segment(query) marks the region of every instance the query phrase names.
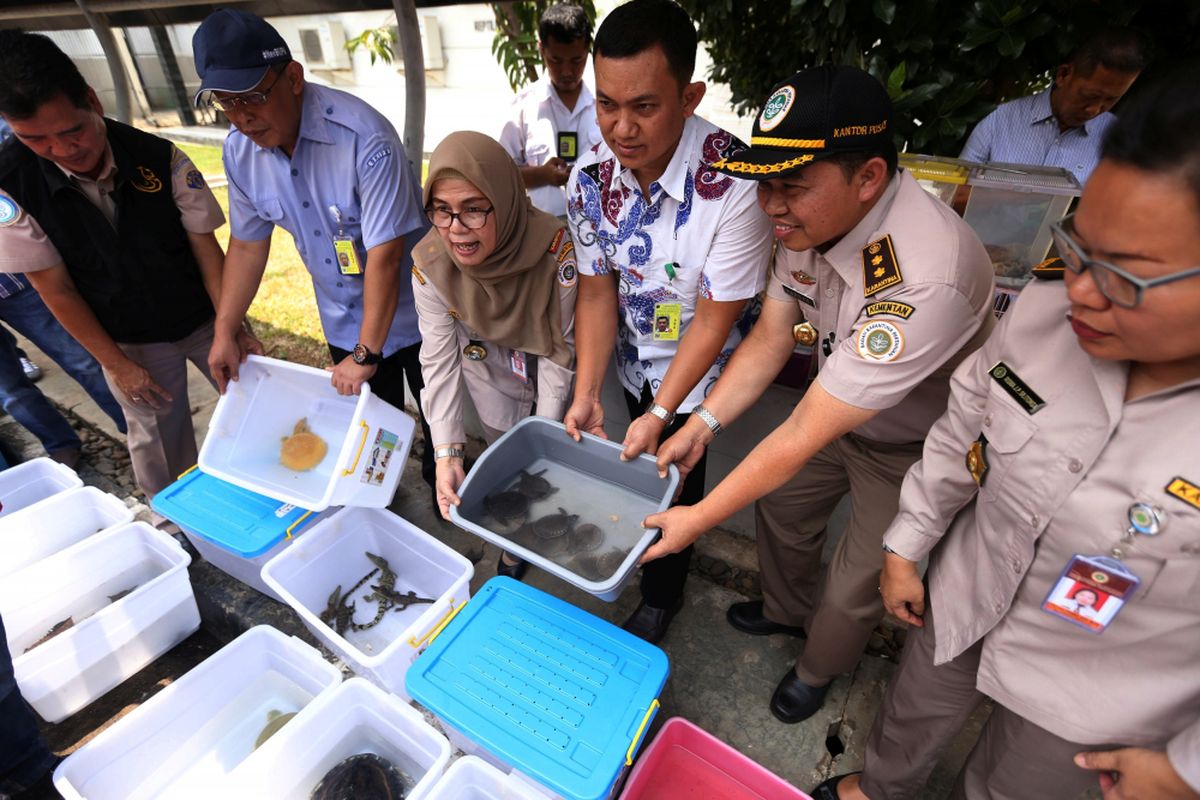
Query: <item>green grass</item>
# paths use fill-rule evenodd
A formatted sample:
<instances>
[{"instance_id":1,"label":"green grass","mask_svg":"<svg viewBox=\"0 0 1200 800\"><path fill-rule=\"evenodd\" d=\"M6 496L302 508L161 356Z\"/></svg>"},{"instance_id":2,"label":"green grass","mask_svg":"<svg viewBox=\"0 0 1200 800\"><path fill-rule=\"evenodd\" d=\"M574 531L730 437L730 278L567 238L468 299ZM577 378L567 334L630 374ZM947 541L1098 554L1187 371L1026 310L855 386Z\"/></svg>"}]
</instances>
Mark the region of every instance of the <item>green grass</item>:
<instances>
[{"instance_id":1,"label":"green grass","mask_svg":"<svg viewBox=\"0 0 1200 800\"><path fill-rule=\"evenodd\" d=\"M268 355L298 363L321 367L328 365L330 360L318 314L310 276L301 259L289 234L278 226L273 233L270 256L264 277L249 313L252 324L267 350ZM181 143L181 147L205 176L211 178L224 177L220 147ZM228 192L223 186L212 190L228 218ZM229 227L225 225L215 233L223 248L228 245Z\"/></svg>"}]
</instances>

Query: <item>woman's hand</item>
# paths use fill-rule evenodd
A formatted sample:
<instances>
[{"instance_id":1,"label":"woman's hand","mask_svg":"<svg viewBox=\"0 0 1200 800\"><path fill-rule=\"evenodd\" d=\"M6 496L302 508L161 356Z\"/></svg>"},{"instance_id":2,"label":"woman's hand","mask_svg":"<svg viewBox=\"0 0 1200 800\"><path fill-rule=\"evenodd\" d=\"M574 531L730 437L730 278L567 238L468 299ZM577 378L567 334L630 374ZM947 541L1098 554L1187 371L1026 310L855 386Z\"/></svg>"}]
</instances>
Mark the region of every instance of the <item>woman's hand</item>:
<instances>
[{"instance_id":1,"label":"woman's hand","mask_svg":"<svg viewBox=\"0 0 1200 800\"><path fill-rule=\"evenodd\" d=\"M903 621L918 627L925 626L922 618L925 611L925 588L917 569L917 564L894 553L886 552L884 559L884 565L880 578L880 590L886 610Z\"/></svg>"},{"instance_id":2,"label":"woman's hand","mask_svg":"<svg viewBox=\"0 0 1200 800\"><path fill-rule=\"evenodd\" d=\"M451 505L457 506L462 503L456 492L466 478L462 459L450 456L436 460L436 478L435 483L438 506L443 519L450 521L449 510Z\"/></svg>"}]
</instances>

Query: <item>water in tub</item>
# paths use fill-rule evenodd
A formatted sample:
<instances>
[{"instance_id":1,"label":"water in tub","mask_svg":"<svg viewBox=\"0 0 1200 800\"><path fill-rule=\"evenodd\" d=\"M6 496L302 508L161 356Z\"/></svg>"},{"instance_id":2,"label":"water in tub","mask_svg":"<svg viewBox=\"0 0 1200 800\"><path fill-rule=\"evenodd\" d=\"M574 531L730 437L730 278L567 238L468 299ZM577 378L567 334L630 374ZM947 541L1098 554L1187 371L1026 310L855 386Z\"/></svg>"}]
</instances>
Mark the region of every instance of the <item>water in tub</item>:
<instances>
[{"instance_id":1,"label":"water in tub","mask_svg":"<svg viewBox=\"0 0 1200 800\"><path fill-rule=\"evenodd\" d=\"M531 501L526 524L531 526L544 517L563 513L578 517L569 523L573 529L589 523L595 525L604 533L601 542L591 550L584 550L575 543L549 544L529 530L509 534L517 543L525 545L565 568L594 581L606 580L617 570L624 558L645 533L640 522L658 509L659 501L592 475L541 457L523 468L527 473L539 475L556 489L546 497ZM480 505L469 520L489 530L505 533ZM520 470L509 481L501 482L499 492L519 484Z\"/></svg>"}]
</instances>

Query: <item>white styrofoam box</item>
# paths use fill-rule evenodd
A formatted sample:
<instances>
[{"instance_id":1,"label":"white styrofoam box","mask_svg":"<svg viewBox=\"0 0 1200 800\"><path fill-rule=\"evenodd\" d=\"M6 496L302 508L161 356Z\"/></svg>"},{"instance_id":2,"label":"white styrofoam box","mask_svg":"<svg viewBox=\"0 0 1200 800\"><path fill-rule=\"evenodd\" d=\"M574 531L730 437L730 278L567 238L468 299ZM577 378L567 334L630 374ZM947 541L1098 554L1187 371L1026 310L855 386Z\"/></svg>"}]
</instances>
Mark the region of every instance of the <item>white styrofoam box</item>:
<instances>
[{"instance_id":1,"label":"white styrofoam box","mask_svg":"<svg viewBox=\"0 0 1200 800\"><path fill-rule=\"evenodd\" d=\"M312 530L266 564L261 573L265 583L295 609L306 626L357 673L407 700L404 674L431 637L470 597L469 584L475 568L464 556L388 510L346 507L315 526ZM388 611L378 625L364 631L337 632L319 619L336 587L346 592L374 567L365 554L384 556L397 576L394 589L401 594L411 591L436 602ZM361 623L371 620L375 603L361 599L372 592L370 580L353 595L359 606L354 619Z\"/></svg>"},{"instance_id":2,"label":"white styrofoam box","mask_svg":"<svg viewBox=\"0 0 1200 800\"><path fill-rule=\"evenodd\" d=\"M133 521L134 513L121 499L90 486L82 486L57 493L36 504L19 510L0 518L0 578L68 547L85 538L105 529Z\"/></svg>"},{"instance_id":3,"label":"white styrofoam box","mask_svg":"<svg viewBox=\"0 0 1200 800\"><path fill-rule=\"evenodd\" d=\"M73 470L47 457L39 457L0 472L0 518L36 503L64 490L81 486L83 482Z\"/></svg>"},{"instance_id":4,"label":"white styrofoam box","mask_svg":"<svg viewBox=\"0 0 1200 800\"><path fill-rule=\"evenodd\" d=\"M199 456L199 467L205 473L266 496L317 512L335 504L384 508L390 503L404 467L416 423L404 412L373 395L368 384L363 385L359 396L340 396L331 384L329 371L253 355L240 367L238 380L219 399ZM284 467L280 461L280 445L300 419L307 419L310 429L328 444L328 453L316 468L302 473Z\"/></svg>"},{"instance_id":5,"label":"white styrofoam box","mask_svg":"<svg viewBox=\"0 0 1200 800\"><path fill-rule=\"evenodd\" d=\"M68 756L54 772L55 787L67 800L141 800L188 797L246 797L230 787L237 786L237 774L252 767L255 743L271 711L300 712L279 730L300 722L316 697L340 683L342 674L314 648L269 626L253 627Z\"/></svg>"},{"instance_id":6,"label":"white styrofoam box","mask_svg":"<svg viewBox=\"0 0 1200 800\"><path fill-rule=\"evenodd\" d=\"M351 678L318 698L299 716L268 741L238 776L237 796L286 800L308 800L314 787L338 763L356 754L369 753L381 756L407 776L405 800L422 800L443 774L451 756L450 743L417 709L361 678Z\"/></svg>"},{"instance_id":7,"label":"white styrofoam box","mask_svg":"<svg viewBox=\"0 0 1200 800\"><path fill-rule=\"evenodd\" d=\"M466 755L455 761L428 794L425 800L547 800L553 796L542 787L536 787L518 773L508 773L474 755Z\"/></svg>"},{"instance_id":8,"label":"white styrofoam box","mask_svg":"<svg viewBox=\"0 0 1200 800\"><path fill-rule=\"evenodd\" d=\"M6 577L0 588L0 612L3 616L16 679L24 697L47 722L59 722L108 692L195 631L201 622L186 568L191 559L173 537L139 521L103 531ZM69 617L76 621L73 627L26 652L56 624ZM132 587L133 591L113 602L109 598Z\"/></svg>"}]
</instances>

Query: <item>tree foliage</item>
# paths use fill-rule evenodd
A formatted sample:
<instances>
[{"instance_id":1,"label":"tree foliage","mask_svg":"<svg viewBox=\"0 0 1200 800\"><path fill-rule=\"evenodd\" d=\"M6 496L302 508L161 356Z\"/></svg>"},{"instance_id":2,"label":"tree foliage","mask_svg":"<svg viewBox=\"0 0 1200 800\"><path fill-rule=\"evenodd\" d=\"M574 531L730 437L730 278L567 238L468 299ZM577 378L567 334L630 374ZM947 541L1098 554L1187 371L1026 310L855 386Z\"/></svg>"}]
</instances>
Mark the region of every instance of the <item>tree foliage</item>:
<instances>
[{"instance_id":1,"label":"tree foliage","mask_svg":"<svg viewBox=\"0 0 1200 800\"><path fill-rule=\"evenodd\" d=\"M885 84L894 103L897 143L915 152L957 155L972 126L999 103L1048 86L1053 68L1066 60L1073 48L1103 25L1129 25L1144 32L1155 43L1156 67L1196 50L1200 42L1200 3L1189 0L865 0L679 0L699 25L699 33L714 62L709 78L730 85L735 106L741 111L754 113L774 85L800 69L828 62L852 64L868 70Z\"/></svg>"},{"instance_id":2,"label":"tree foliage","mask_svg":"<svg viewBox=\"0 0 1200 800\"><path fill-rule=\"evenodd\" d=\"M370 62L373 66L378 59L387 64L392 64L395 56L396 24L386 24L379 27L365 30L358 36L346 41L345 48L352 56L360 47L365 48L370 57Z\"/></svg>"},{"instance_id":3,"label":"tree foliage","mask_svg":"<svg viewBox=\"0 0 1200 800\"><path fill-rule=\"evenodd\" d=\"M548 7L562 0L528 0L521 2L490 3L494 14L496 30L492 45L492 52L503 69L514 92L537 79L540 73L541 60L538 50L538 24L542 14ZM596 14L593 0L575 0L576 4L581 6L594 25Z\"/></svg>"}]
</instances>

